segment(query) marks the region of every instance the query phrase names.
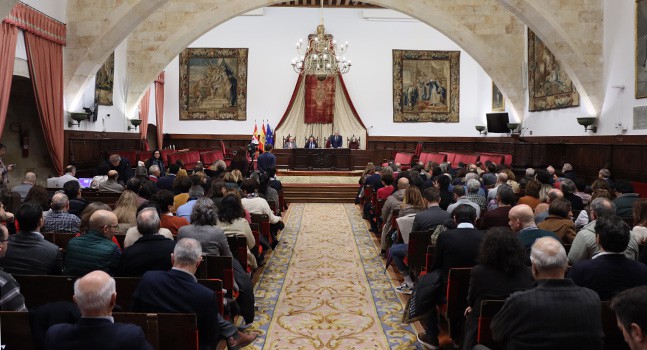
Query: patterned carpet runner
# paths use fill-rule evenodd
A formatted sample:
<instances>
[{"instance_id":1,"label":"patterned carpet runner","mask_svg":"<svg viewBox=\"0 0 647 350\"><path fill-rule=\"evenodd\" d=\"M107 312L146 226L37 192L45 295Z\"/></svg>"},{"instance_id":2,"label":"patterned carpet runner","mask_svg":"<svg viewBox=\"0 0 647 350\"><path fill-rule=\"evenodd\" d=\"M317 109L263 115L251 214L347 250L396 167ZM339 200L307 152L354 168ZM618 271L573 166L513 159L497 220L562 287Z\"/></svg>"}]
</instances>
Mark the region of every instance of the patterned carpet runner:
<instances>
[{"instance_id":1,"label":"patterned carpet runner","mask_svg":"<svg viewBox=\"0 0 647 350\"><path fill-rule=\"evenodd\" d=\"M351 204L296 204L291 206L289 215L281 237L281 243L271 258L257 285L255 292L258 309L253 328L263 333L251 347L258 349L417 349L418 345L412 328L400 322L403 307L394 290L394 286L384 272L383 263L357 208Z\"/></svg>"}]
</instances>

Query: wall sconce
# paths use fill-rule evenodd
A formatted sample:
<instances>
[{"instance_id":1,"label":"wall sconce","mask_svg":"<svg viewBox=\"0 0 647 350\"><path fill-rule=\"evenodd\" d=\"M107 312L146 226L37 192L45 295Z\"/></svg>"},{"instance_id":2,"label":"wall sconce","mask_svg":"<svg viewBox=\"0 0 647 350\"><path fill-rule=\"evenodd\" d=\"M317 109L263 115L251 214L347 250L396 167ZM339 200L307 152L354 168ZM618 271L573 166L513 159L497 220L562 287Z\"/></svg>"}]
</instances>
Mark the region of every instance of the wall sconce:
<instances>
[{"instance_id":1,"label":"wall sconce","mask_svg":"<svg viewBox=\"0 0 647 350\"><path fill-rule=\"evenodd\" d=\"M82 121L88 119L89 115L88 113L82 112L69 112L70 118L73 119L68 121L68 126L70 127L75 126L80 127L81 120Z\"/></svg>"},{"instance_id":2,"label":"wall sconce","mask_svg":"<svg viewBox=\"0 0 647 350\"><path fill-rule=\"evenodd\" d=\"M517 131L520 124L518 123L507 123L507 127L509 128L510 132L510 134L515 134L520 133Z\"/></svg>"},{"instance_id":3,"label":"wall sconce","mask_svg":"<svg viewBox=\"0 0 647 350\"><path fill-rule=\"evenodd\" d=\"M596 122L597 118L593 117L579 117L578 119L577 117L578 124L579 124L585 127L585 132L590 131L594 133L598 132L597 131L597 126L592 125Z\"/></svg>"},{"instance_id":4,"label":"wall sconce","mask_svg":"<svg viewBox=\"0 0 647 350\"><path fill-rule=\"evenodd\" d=\"M476 125L475 128L479 133L479 135L487 135L487 130L484 129L486 129L485 126L481 125Z\"/></svg>"},{"instance_id":5,"label":"wall sconce","mask_svg":"<svg viewBox=\"0 0 647 350\"><path fill-rule=\"evenodd\" d=\"M130 122L132 125L132 127L130 126L129 125L127 129L130 131L131 130L136 130L138 127L142 122L142 120L140 119L131 119Z\"/></svg>"}]
</instances>

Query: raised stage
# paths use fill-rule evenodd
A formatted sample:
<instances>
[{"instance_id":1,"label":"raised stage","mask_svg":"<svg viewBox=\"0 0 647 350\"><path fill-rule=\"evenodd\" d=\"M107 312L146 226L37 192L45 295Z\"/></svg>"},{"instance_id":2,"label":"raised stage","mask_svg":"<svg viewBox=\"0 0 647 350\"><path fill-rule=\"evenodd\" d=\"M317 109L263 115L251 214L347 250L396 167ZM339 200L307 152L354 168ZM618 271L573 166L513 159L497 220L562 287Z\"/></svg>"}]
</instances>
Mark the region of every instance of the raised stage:
<instances>
[{"instance_id":1,"label":"raised stage","mask_svg":"<svg viewBox=\"0 0 647 350\"><path fill-rule=\"evenodd\" d=\"M354 203L359 187L359 181L362 171L297 171L281 170L277 173L277 177L283 184L284 197L287 203Z\"/></svg>"}]
</instances>

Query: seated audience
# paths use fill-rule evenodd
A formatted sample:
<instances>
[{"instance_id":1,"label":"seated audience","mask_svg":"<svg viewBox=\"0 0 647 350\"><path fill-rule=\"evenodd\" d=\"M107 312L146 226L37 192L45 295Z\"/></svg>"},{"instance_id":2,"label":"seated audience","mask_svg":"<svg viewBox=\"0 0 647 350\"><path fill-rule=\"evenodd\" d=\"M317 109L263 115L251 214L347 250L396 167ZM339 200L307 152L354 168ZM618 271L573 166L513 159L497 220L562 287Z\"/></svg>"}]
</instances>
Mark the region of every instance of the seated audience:
<instances>
[{"instance_id":1,"label":"seated audience","mask_svg":"<svg viewBox=\"0 0 647 350\"><path fill-rule=\"evenodd\" d=\"M220 339L226 339L228 349L238 349L252 343L258 335L257 333L246 334L241 332L231 323L223 319L218 309L215 292L199 284L194 275L202 259L202 248L199 242L190 238L178 240L172 255L173 269L166 271L150 271L145 273L134 294L133 312L191 313L195 313L197 318L199 343L199 350L214 349Z\"/></svg>"},{"instance_id":2,"label":"seated audience","mask_svg":"<svg viewBox=\"0 0 647 350\"><path fill-rule=\"evenodd\" d=\"M525 176L518 180L521 189L524 189L531 180L535 180L535 170L532 168L527 168L525 171Z\"/></svg>"},{"instance_id":3,"label":"seated audience","mask_svg":"<svg viewBox=\"0 0 647 350\"><path fill-rule=\"evenodd\" d=\"M124 249L129 247L133 245L138 239L142 237L142 234L138 230L138 226L134 226L127 230L124 241ZM147 202L137 208L136 215L144 209L149 208L154 208L157 212L159 217L161 215L160 210L156 204L152 202ZM169 239L174 239L174 237L171 232L171 231L165 228L159 228L159 234Z\"/></svg>"},{"instance_id":4,"label":"seated audience","mask_svg":"<svg viewBox=\"0 0 647 350\"><path fill-rule=\"evenodd\" d=\"M93 177L90 184L90 188L95 189L93 190L98 190L101 184L106 182L108 180L109 176L110 169L107 163L101 162L97 167L97 175ZM115 181L116 179L118 175L116 175L115 177Z\"/></svg>"},{"instance_id":5,"label":"seated audience","mask_svg":"<svg viewBox=\"0 0 647 350\"><path fill-rule=\"evenodd\" d=\"M178 207L176 213L177 217L185 218L191 224L191 217L193 208L196 203L196 201L204 196L204 190L201 186L193 184L190 188L188 193L189 197L186 203ZM214 202L209 199L209 201Z\"/></svg>"},{"instance_id":6,"label":"seated audience","mask_svg":"<svg viewBox=\"0 0 647 350\"><path fill-rule=\"evenodd\" d=\"M624 339L632 350L643 350L647 349L647 287L642 286L629 289L619 293L611 302L611 309L615 312L616 316L617 324L623 335Z\"/></svg>"},{"instance_id":7,"label":"seated audience","mask_svg":"<svg viewBox=\"0 0 647 350\"><path fill-rule=\"evenodd\" d=\"M51 188L63 188L66 182L71 181L76 181L78 184L78 180L76 177L76 167L72 165L68 165L65 169L65 174L59 177L48 179L47 186Z\"/></svg>"},{"instance_id":8,"label":"seated audience","mask_svg":"<svg viewBox=\"0 0 647 350\"><path fill-rule=\"evenodd\" d=\"M599 217L596 221L595 231L599 248L601 252L590 260L582 260L573 265L569 271L567 277L572 279L578 286L589 288L597 292L601 300L609 300L620 291L630 288L647 284L647 266L642 263L626 258L623 253L626 249L630 240L630 228L617 215Z\"/></svg>"},{"instance_id":9,"label":"seated audience","mask_svg":"<svg viewBox=\"0 0 647 350\"><path fill-rule=\"evenodd\" d=\"M575 225L571 217L571 202L563 198L557 198L550 203L549 208L548 215L545 220L537 225L539 229L550 231L556 234L559 239L564 243L572 243L576 234Z\"/></svg>"},{"instance_id":10,"label":"seated audience","mask_svg":"<svg viewBox=\"0 0 647 350\"><path fill-rule=\"evenodd\" d=\"M106 210L96 210L90 218L89 229L85 234L71 239L66 248L64 274L71 276L82 276L91 271L100 270L112 275L114 275L117 271L122 253L116 244L112 242L112 238L119 228L117 217L114 213Z\"/></svg>"},{"instance_id":11,"label":"seated audience","mask_svg":"<svg viewBox=\"0 0 647 350\"><path fill-rule=\"evenodd\" d=\"M63 193L57 193L52 197L51 206L52 211L44 220L43 232L79 233L81 220L78 216L68 213L69 207L69 201L67 196Z\"/></svg>"},{"instance_id":12,"label":"seated audience","mask_svg":"<svg viewBox=\"0 0 647 350\"><path fill-rule=\"evenodd\" d=\"M47 217L47 215L53 211L49 204L49 195L46 188L40 185L34 185L27 193L27 197L25 197L25 202L31 202L36 203L40 207L43 212L43 217ZM9 204L3 200L5 204Z\"/></svg>"},{"instance_id":13,"label":"seated audience","mask_svg":"<svg viewBox=\"0 0 647 350\"><path fill-rule=\"evenodd\" d=\"M21 184L14 186L11 190L20 194L21 200L23 202L24 202L28 192L36 183L37 178L35 173L31 172L27 172L25 175L23 180Z\"/></svg>"},{"instance_id":14,"label":"seated audience","mask_svg":"<svg viewBox=\"0 0 647 350\"><path fill-rule=\"evenodd\" d=\"M503 226L504 227L508 227L508 214L514 204L516 197L510 186L505 184L499 186L496 197L497 207L488 211L484 214L480 225L480 229L485 230L495 227Z\"/></svg>"},{"instance_id":15,"label":"seated audience","mask_svg":"<svg viewBox=\"0 0 647 350\"><path fill-rule=\"evenodd\" d=\"M225 171L226 173L227 166L224 160L220 159L218 159L207 169L205 169L205 173L212 179L220 178L221 180L224 175Z\"/></svg>"},{"instance_id":16,"label":"seated audience","mask_svg":"<svg viewBox=\"0 0 647 350\"><path fill-rule=\"evenodd\" d=\"M586 190L587 185L585 181L581 178L577 178L574 182L576 187L576 190L575 195L579 196L582 200L584 205L588 205L591 200L591 194L585 192Z\"/></svg>"},{"instance_id":17,"label":"seated audience","mask_svg":"<svg viewBox=\"0 0 647 350\"><path fill-rule=\"evenodd\" d=\"M575 194L577 190L575 184L572 180L568 179L563 179L560 183L560 188L564 196L563 198L569 201L571 205L573 211L579 211L584 209L584 203L581 197Z\"/></svg>"},{"instance_id":18,"label":"seated audience","mask_svg":"<svg viewBox=\"0 0 647 350\"><path fill-rule=\"evenodd\" d=\"M160 218L155 208L149 207L141 210L137 216L137 230L142 236L133 244L124 250L119 271L120 276L135 277L141 277L145 272L153 270L168 270L172 267L171 256L175 245L175 241L159 234L160 226Z\"/></svg>"},{"instance_id":19,"label":"seated audience","mask_svg":"<svg viewBox=\"0 0 647 350\"><path fill-rule=\"evenodd\" d=\"M310 136L306 142L304 146L304 148L318 148L318 146L317 142L313 136Z\"/></svg>"},{"instance_id":20,"label":"seated audience","mask_svg":"<svg viewBox=\"0 0 647 350\"><path fill-rule=\"evenodd\" d=\"M153 166L157 166L158 174L159 175L155 175L157 180L158 177L165 175L165 168L164 161L163 159L160 151L156 149L152 153L150 158L146 161L145 166L148 170L149 169Z\"/></svg>"},{"instance_id":21,"label":"seated audience","mask_svg":"<svg viewBox=\"0 0 647 350\"><path fill-rule=\"evenodd\" d=\"M602 349L603 332L602 328L600 299L594 291L576 286L571 279L563 279L568 265L568 261L564 248L559 241L549 237L538 238L532 246L531 254L532 272L537 284L536 288L514 293L508 298L500 311L492 320L491 329L493 339L504 348L509 349Z\"/></svg>"},{"instance_id":22,"label":"seated audience","mask_svg":"<svg viewBox=\"0 0 647 350\"><path fill-rule=\"evenodd\" d=\"M477 218L476 211L472 206L465 204L460 204L452 213L452 217L457 227L441 233L437 240L432 271L438 270L442 275L442 291L447 289L448 276L450 268L472 267L477 264L477 257L479 253L479 248L484 237L484 233L474 228L474 224ZM418 335L420 340L423 345L438 346L438 341L439 329L437 308L433 307L425 319L423 325L425 332ZM434 305L441 305L444 300L444 294L442 293L434 301Z\"/></svg>"},{"instance_id":23,"label":"seated audience","mask_svg":"<svg viewBox=\"0 0 647 350\"><path fill-rule=\"evenodd\" d=\"M266 172L268 168L276 168L276 156L272 152L273 146L270 144L266 144L264 148L264 152L258 156L257 161L257 167L259 172Z\"/></svg>"},{"instance_id":24,"label":"seated audience","mask_svg":"<svg viewBox=\"0 0 647 350\"><path fill-rule=\"evenodd\" d=\"M158 180L156 184L158 187L158 189L165 189L171 191L173 190L173 183L177 176L177 174L180 168L177 164L171 164L168 169L168 174L162 176L158 178Z\"/></svg>"},{"instance_id":25,"label":"seated audience","mask_svg":"<svg viewBox=\"0 0 647 350\"><path fill-rule=\"evenodd\" d=\"M535 219L535 223L538 224L544 221L548 217L549 213L549 207L551 202L558 198L563 198L563 194L561 190L555 188L551 188L547 193L547 194L540 204L536 207L534 211Z\"/></svg>"},{"instance_id":26,"label":"seated audience","mask_svg":"<svg viewBox=\"0 0 647 350\"><path fill-rule=\"evenodd\" d=\"M269 184L269 176L265 173L254 173L251 175L257 174L258 187L257 192L260 197L266 199L267 202L273 201L278 209L279 199L278 192L273 188Z\"/></svg>"},{"instance_id":27,"label":"seated audience","mask_svg":"<svg viewBox=\"0 0 647 350\"><path fill-rule=\"evenodd\" d=\"M480 182L475 179L471 179L467 181L465 188L467 189L466 198L479 206L481 212L485 212L487 205L487 201L484 195L478 193L482 191Z\"/></svg>"},{"instance_id":28,"label":"seated audience","mask_svg":"<svg viewBox=\"0 0 647 350\"><path fill-rule=\"evenodd\" d=\"M536 226L532 210L528 205L522 204L518 204L509 211L509 225L513 232L515 232L515 236L517 237L528 253L530 253L530 249L536 239L548 236L557 239L559 238L552 232L540 229Z\"/></svg>"},{"instance_id":29,"label":"seated audience","mask_svg":"<svg viewBox=\"0 0 647 350\"><path fill-rule=\"evenodd\" d=\"M206 195L207 197L211 198L214 203L219 210L220 206L223 196L225 195L227 189L224 181L219 178L215 178L211 183L209 190Z\"/></svg>"},{"instance_id":30,"label":"seated audience","mask_svg":"<svg viewBox=\"0 0 647 350\"><path fill-rule=\"evenodd\" d=\"M477 217L480 217L481 210L479 205L467 198L466 193L466 188L461 185L456 185L452 191L454 195L455 202L447 207L447 212L451 214L455 208L462 204L466 204L471 206L476 209Z\"/></svg>"},{"instance_id":31,"label":"seated audience","mask_svg":"<svg viewBox=\"0 0 647 350\"><path fill-rule=\"evenodd\" d=\"M575 181L577 178L577 176L571 164L569 163L564 163L563 167L562 168L563 177L572 180L570 181Z\"/></svg>"},{"instance_id":32,"label":"seated audience","mask_svg":"<svg viewBox=\"0 0 647 350\"><path fill-rule=\"evenodd\" d=\"M120 196L117 201L115 205L114 214L117 216L119 225L119 232L126 232L130 228L137 225L136 216L138 205L137 195L133 192L129 190L125 190Z\"/></svg>"},{"instance_id":33,"label":"seated audience","mask_svg":"<svg viewBox=\"0 0 647 350\"><path fill-rule=\"evenodd\" d=\"M154 193L158 191L158 188L155 181L151 180L149 176L148 170L143 166L139 166L135 168L135 178L139 180L140 184L140 191L135 191L138 195L148 201Z\"/></svg>"},{"instance_id":34,"label":"seated audience","mask_svg":"<svg viewBox=\"0 0 647 350\"><path fill-rule=\"evenodd\" d=\"M245 147L241 147L234 155L231 161L229 168L230 171L239 170L243 174L248 174L249 162L247 158L247 151Z\"/></svg>"},{"instance_id":35,"label":"seated audience","mask_svg":"<svg viewBox=\"0 0 647 350\"><path fill-rule=\"evenodd\" d=\"M107 180L103 182L98 185L98 190L101 192L122 193L124 191L124 187L118 182L118 172L115 170L109 170L107 176Z\"/></svg>"},{"instance_id":36,"label":"seated audience","mask_svg":"<svg viewBox=\"0 0 647 350\"><path fill-rule=\"evenodd\" d=\"M477 260L479 264L472 268L470 278L468 298L468 306L466 314L465 336L462 349L472 349L476 344L477 329L481 303L482 300L505 300L511 293L531 288L533 283L533 276L530 268L525 265L526 255L524 248L507 227L495 227L487 232L482 242ZM496 195L501 195L501 187ZM511 187L509 191L513 193Z\"/></svg>"},{"instance_id":37,"label":"seated audience","mask_svg":"<svg viewBox=\"0 0 647 350\"><path fill-rule=\"evenodd\" d=\"M6 254L0 261L0 266L6 272L12 274L35 275L60 275L62 268L62 256L58 247L52 243L45 240L40 232L43 224L43 219L41 207L37 204L32 202L25 202L14 215L20 226L20 232L9 237L8 245Z\"/></svg>"},{"instance_id":38,"label":"seated audience","mask_svg":"<svg viewBox=\"0 0 647 350\"><path fill-rule=\"evenodd\" d=\"M629 181L625 180L620 180L615 183L615 193L616 197L613 202L616 207L616 214L621 217L621 218L630 222L633 220L632 213L634 202L640 199L639 195L635 192L633 186Z\"/></svg>"},{"instance_id":39,"label":"seated audience","mask_svg":"<svg viewBox=\"0 0 647 350\"><path fill-rule=\"evenodd\" d=\"M173 193L168 190L161 190L153 195L153 202L156 204L160 211L160 227L169 230L173 236L177 235L179 228L188 225L189 223L185 218L174 216L172 213L174 198Z\"/></svg>"},{"instance_id":40,"label":"seated audience","mask_svg":"<svg viewBox=\"0 0 647 350\"><path fill-rule=\"evenodd\" d=\"M455 203L454 195L450 190L451 179L450 175L446 174L442 174L432 179L435 179L433 186L439 190L440 197L440 201L439 205L441 209L446 210L451 204Z\"/></svg>"},{"instance_id":41,"label":"seated audience","mask_svg":"<svg viewBox=\"0 0 647 350\"><path fill-rule=\"evenodd\" d=\"M179 229L177 239L188 238L192 238L199 241L205 254L220 256L232 256L224 231L220 228L215 226L217 222L217 214L214 203L208 198L202 197L196 200L191 212L191 216L190 225L184 226Z\"/></svg>"},{"instance_id":42,"label":"seated audience","mask_svg":"<svg viewBox=\"0 0 647 350\"><path fill-rule=\"evenodd\" d=\"M129 163L129 160L125 158L121 158L119 154L113 154L109 156L108 162L109 170L115 170L119 173L118 177L119 181L125 184L130 178L134 176L132 169Z\"/></svg>"},{"instance_id":43,"label":"seated audience","mask_svg":"<svg viewBox=\"0 0 647 350\"><path fill-rule=\"evenodd\" d=\"M271 167L267 169L267 173L269 177L269 186L273 188L277 191L281 191L283 189L281 181L277 179L276 174L276 169L272 167Z\"/></svg>"},{"instance_id":44,"label":"seated audience","mask_svg":"<svg viewBox=\"0 0 647 350\"><path fill-rule=\"evenodd\" d=\"M598 219L604 216L610 216L615 215L615 207L611 200L602 197L594 199L591 203L589 212L590 222L586 225L577 233L569 251L568 255L570 262L574 264L579 261L590 259L600 253L601 251L597 242L597 236L595 232L595 227ZM639 249L637 241L631 236L627 249L623 253L629 259L636 260L638 257L638 251Z\"/></svg>"},{"instance_id":45,"label":"seated audience","mask_svg":"<svg viewBox=\"0 0 647 350\"><path fill-rule=\"evenodd\" d=\"M613 187L614 186L614 182L610 179L611 174L610 170L603 168L604 169L600 169L598 173L598 179L605 181L609 186L609 187Z\"/></svg>"},{"instance_id":46,"label":"seated audience","mask_svg":"<svg viewBox=\"0 0 647 350\"><path fill-rule=\"evenodd\" d=\"M381 178L383 186L383 187L377 190L377 199L385 199L389 197L394 191L394 189L392 185L394 181L393 175L390 173L386 174L382 174Z\"/></svg>"},{"instance_id":47,"label":"seated audience","mask_svg":"<svg viewBox=\"0 0 647 350\"><path fill-rule=\"evenodd\" d=\"M408 178L403 177L398 180L398 190L389 196L384 203L382 207L381 219L384 224L381 234L381 250L385 252L390 245L390 235L393 229L391 224L392 218L392 213L394 209L398 209L404 198L406 191L410 186ZM378 227L371 227L376 229Z\"/></svg>"},{"instance_id":48,"label":"seated audience","mask_svg":"<svg viewBox=\"0 0 647 350\"><path fill-rule=\"evenodd\" d=\"M67 195L69 202L69 207L68 212L75 215L80 217L81 213L89 203L89 202L82 198L81 193L81 189L80 185L78 181L67 181L63 186L63 192Z\"/></svg>"},{"instance_id":49,"label":"seated audience","mask_svg":"<svg viewBox=\"0 0 647 350\"><path fill-rule=\"evenodd\" d=\"M78 349L131 349L152 350L151 346L147 341L145 334L140 327L132 324L115 323L112 317L112 311L116 303L116 281L103 271L93 271L78 279L74 284L74 294L73 299L81 312L81 317L77 324L61 323L54 325L47 330L45 341L45 349L49 350Z\"/></svg>"},{"instance_id":50,"label":"seated audience","mask_svg":"<svg viewBox=\"0 0 647 350\"><path fill-rule=\"evenodd\" d=\"M217 227L223 230L225 236L242 236L246 238L247 246L247 263L253 268L257 268L258 266L256 258L251 251L257 245L249 223L245 218L245 215L239 195L229 194L222 198L222 204L221 208L218 212L218 218Z\"/></svg>"},{"instance_id":51,"label":"seated audience","mask_svg":"<svg viewBox=\"0 0 647 350\"><path fill-rule=\"evenodd\" d=\"M278 243L278 239L276 238L278 231L284 228L284 224L280 216L275 216L265 199L258 197L256 190L257 184L255 180L251 179L247 179L242 182L241 189L243 193L242 204L244 208L252 214L264 214L268 215L270 224L270 232L272 236L272 248L274 249Z\"/></svg>"},{"instance_id":52,"label":"seated audience","mask_svg":"<svg viewBox=\"0 0 647 350\"><path fill-rule=\"evenodd\" d=\"M20 292L20 288L17 282L11 275L0 268L0 297L0 311L27 311L24 302L24 298ZM0 225L0 259L5 256L8 248L9 233L7 229L4 225Z\"/></svg>"},{"instance_id":53,"label":"seated audience","mask_svg":"<svg viewBox=\"0 0 647 350\"><path fill-rule=\"evenodd\" d=\"M178 177L175 181L173 187L173 192L175 193L174 202L174 208L173 213L175 214L179 207L187 202L189 198L189 189L192 187L193 183L189 177L185 176L183 177Z\"/></svg>"}]
</instances>

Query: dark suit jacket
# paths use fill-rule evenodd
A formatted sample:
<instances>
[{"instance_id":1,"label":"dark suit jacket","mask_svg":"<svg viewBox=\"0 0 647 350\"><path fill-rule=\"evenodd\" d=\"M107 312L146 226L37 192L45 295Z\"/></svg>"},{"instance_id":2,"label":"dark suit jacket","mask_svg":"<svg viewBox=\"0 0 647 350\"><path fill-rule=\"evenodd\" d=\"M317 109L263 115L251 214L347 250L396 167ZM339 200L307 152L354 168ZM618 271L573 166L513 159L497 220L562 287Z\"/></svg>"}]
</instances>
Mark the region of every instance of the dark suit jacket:
<instances>
[{"instance_id":1,"label":"dark suit jacket","mask_svg":"<svg viewBox=\"0 0 647 350\"><path fill-rule=\"evenodd\" d=\"M197 283L194 276L182 271L172 269L168 271L150 271L144 274L134 294L133 312L183 313L195 313L199 332L199 342L201 348L208 346L215 347L220 333L218 326L218 311L215 292Z\"/></svg>"},{"instance_id":2,"label":"dark suit jacket","mask_svg":"<svg viewBox=\"0 0 647 350\"><path fill-rule=\"evenodd\" d=\"M35 275L60 275L62 271L62 257L59 248L52 243L45 240L39 233L25 232L22 231L9 237L8 249L4 258L0 259L0 264L6 272L12 274Z\"/></svg>"},{"instance_id":3,"label":"dark suit jacket","mask_svg":"<svg viewBox=\"0 0 647 350\"><path fill-rule=\"evenodd\" d=\"M69 208L68 212L71 214L78 216L80 219L82 211L89 205L89 202L81 198L75 198L69 200Z\"/></svg>"},{"instance_id":4,"label":"dark suit jacket","mask_svg":"<svg viewBox=\"0 0 647 350\"><path fill-rule=\"evenodd\" d=\"M602 340L603 334L601 318L601 306L600 299L594 291L576 286L571 279L562 279L558 280L539 280L535 288L525 291L514 293L508 298L500 311L494 318L491 324L492 337L498 344L505 344L504 349L522 349L527 350L540 349L563 350L572 349L602 349Z\"/></svg>"},{"instance_id":5,"label":"dark suit jacket","mask_svg":"<svg viewBox=\"0 0 647 350\"><path fill-rule=\"evenodd\" d=\"M572 266L568 273L568 277L572 279L579 286L588 288L597 292L601 300L610 300L616 294L621 291L638 286L647 285L647 265L633 260L628 259L622 254L606 254L595 257L590 260L583 260L578 262Z\"/></svg>"},{"instance_id":6,"label":"dark suit jacket","mask_svg":"<svg viewBox=\"0 0 647 350\"><path fill-rule=\"evenodd\" d=\"M449 269L463 267L472 267L477 264L476 257L478 256L480 245L484 236L484 232L471 228L457 228L440 233L438 237L434 257L434 262L432 270L441 269L443 273L443 279L446 284Z\"/></svg>"},{"instance_id":7,"label":"dark suit jacket","mask_svg":"<svg viewBox=\"0 0 647 350\"><path fill-rule=\"evenodd\" d=\"M159 177L157 182L156 184L159 189L165 189L171 191L173 190L173 183L177 175L173 174L169 174L169 175Z\"/></svg>"},{"instance_id":8,"label":"dark suit jacket","mask_svg":"<svg viewBox=\"0 0 647 350\"><path fill-rule=\"evenodd\" d=\"M311 141L313 142L307 141L304 147L305 148L318 148L317 142L315 141Z\"/></svg>"},{"instance_id":9,"label":"dark suit jacket","mask_svg":"<svg viewBox=\"0 0 647 350\"><path fill-rule=\"evenodd\" d=\"M140 327L132 324L117 323L113 323L106 319L85 318L81 318L77 324L60 323L50 327L46 334L45 345L45 350L82 349L94 350L101 349L111 350L134 349L153 349L147 341L144 333Z\"/></svg>"},{"instance_id":10,"label":"dark suit jacket","mask_svg":"<svg viewBox=\"0 0 647 350\"><path fill-rule=\"evenodd\" d=\"M510 206L505 206L501 207L498 207L492 210L488 210L483 216L479 229L486 230L493 227L503 226L508 227L509 220L508 215L512 207Z\"/></svg>"},{"instance_id":11,"label":"dark suit jacket","mask_svg":"<svg viewBox=\"0 0 647 350\"><path fill-rule=\"evenodd\" d=\"M526 250L529 257L530 250L536 239L547 236L549 236L561 241L557 235L553 232L540 229L536 228L537 229L528 229L520 231L515 235L520 241Z\"/></svg>"},{"instance_id":12,"label":"dark suit jacket","mask_svg":"<svg viewBox=\"0 0 647 350\"><path fill-rule=\"evenodd\" d=\"M122 256L119 275L123 276L132 277L141 277L145 272L153 270L162 270L166 271L172 268L171 256L176 242L161 235L152 235L150 236L143 236L136 241L133 245L125 249Z\"/></svg>"},{"instance_id":13,"label":"dark suit jacket","mask_svg":"<svg viewBox=\"0 0 647 350\"><path fill-rule=\"evenodd\" d=\"M338 148L342 147L343 140L341 135L333 135L330 137L331 147L334 148Z\"/></svg>"},{"instance_id":14,"label":"dark suit jacket","mask_svg":"<svg viewBox=\"0 0 647 350\"><path fill-rule=\"evenodd\" d=\"M260 172L265 172L269 168L276 168L276 156L273 154L269 152L264 152L264 153L257 157L257 167Z\"/></svg>"},{"instance_id":15,"label":"dark suit jacket","mask_svg":"<svg viewBox=\"0 0 647 350\"><path fill-rule=\"evenodd\" d=\"M119 164L117 166L113 166L109 161L107 163L110 170L116 170L118 173L118 181L125 184L134 174L134 173L128 159L122 157Z\"/></svg>"},{"instance_id":16,"label":"dark suit jacket","mask_svg":"<svg viewBox=\"0 0 647 350\"><path fill-rule=\"evenodd\" d=\"M428 230L434 228L438 225L442 224L448 226L453 227L453 222L449 213L437 206L433 206L421 212L417 213L414 219L412 230L415 231L421 231Z\"/></svg>"}]
</instances>

